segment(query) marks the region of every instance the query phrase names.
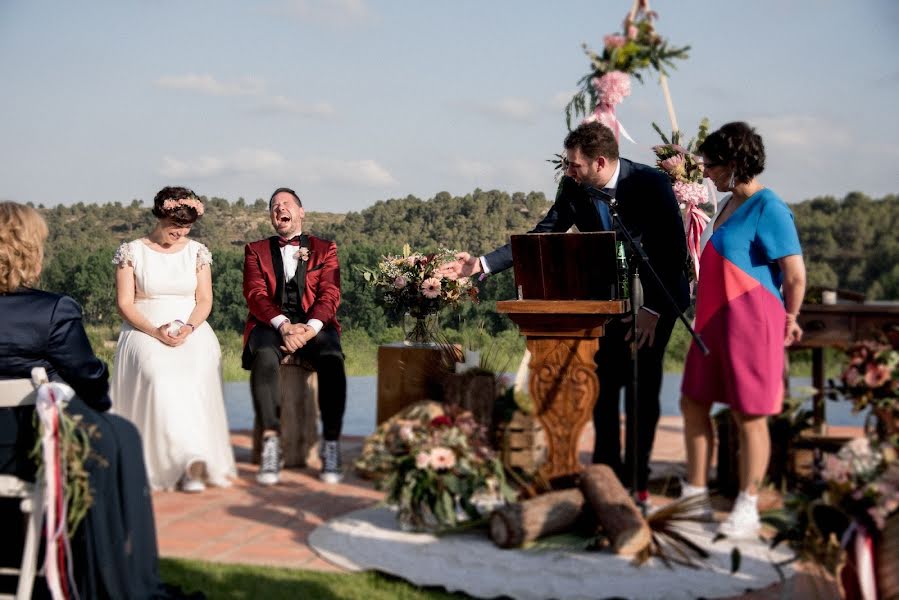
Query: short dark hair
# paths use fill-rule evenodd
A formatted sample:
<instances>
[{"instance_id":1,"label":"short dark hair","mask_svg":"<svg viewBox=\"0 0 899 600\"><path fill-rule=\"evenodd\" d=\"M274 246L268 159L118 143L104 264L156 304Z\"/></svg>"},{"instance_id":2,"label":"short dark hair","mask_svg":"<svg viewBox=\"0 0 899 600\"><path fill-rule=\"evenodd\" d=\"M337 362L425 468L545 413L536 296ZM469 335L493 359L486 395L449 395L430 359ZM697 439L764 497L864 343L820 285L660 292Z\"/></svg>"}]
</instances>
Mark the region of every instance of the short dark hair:
<instances>
[{"instance_id":1,"label":"short dark hair","mask_svg":"<svg viewBox=\"0 0 899 600\"><path fill-rule=\"evenodd\" d=\"M741 182L748 182L765 169L765 151L762 139L751 126L744 122L729 122L707 136L697 149L697 154L702 155L706 164L734 164L734 180Z\"/></svg>"},{"instance_id":2,"label":"short dark hair","mask_svg":"<svg viewBox=\"0 0 899 600\"><path fill-rule=\"evenodd\" d=\"M293 190L289 188L285 187L280 187L273 192L270 197L269 204L269 210L271 210L275 196L281 193L287 193L293 196L299 206L302 207L302 202L300 198L297 193Z\"/></svg>"},{"instance_id":3,"label":"short dark hair","mask_svg":"<svg viewBox=\"0 0 899 600\"><path fill-rule=\"evenodd\" d=\"M619 157L619 150L617 141L613 132L607 127L601 123L595 122L583 123L570 132L566 137L563 144L566 150L579 149L584 156L592 160L602 156L616 161Z\"/></svg>"},{"instance_id":4,"label":"short dark hair","mask_svg":"<svg viewBox=\"0 0 899 600\"><path fill-rule=\"evenodd\" d=\"M155 196L152 214L160 219L168 218L174 223L181 226L193 225L203 213L202 201L193 191L185 187L178 187L168 186L161 189ZM166 207L166 201L178 201L185 200L189 202L171 202Z\"/></svg>"}]
</instances>

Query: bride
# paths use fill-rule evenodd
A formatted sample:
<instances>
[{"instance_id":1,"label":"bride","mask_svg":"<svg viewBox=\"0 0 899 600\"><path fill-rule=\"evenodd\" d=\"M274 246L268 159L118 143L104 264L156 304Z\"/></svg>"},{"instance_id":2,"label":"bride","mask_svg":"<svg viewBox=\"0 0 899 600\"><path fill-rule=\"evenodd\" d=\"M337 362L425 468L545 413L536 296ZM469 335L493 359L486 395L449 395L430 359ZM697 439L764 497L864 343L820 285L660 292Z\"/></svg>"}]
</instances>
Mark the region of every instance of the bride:
<instances>
[{"instance_id":1,"label":"bride","mask_svg":"<svg viewBox=\"0 0 899 600\"><path fill-rule=\"evenodd\" d=\"M207 484L227 486L236 473L224 407L221 373L221 350L214 332L206 321L212 307L211 255L206 246L187 237L192 225L204 212L204 205L191 190L180 187L164 187L155 197L152 212L158 222L148 237L121 244L115 255L117 307L124 320L118 342L111 388L113 411L131 420L140 430L150 484L154 490L179 488L186 492L202 492Z\"/></svg>"}]
</instances>

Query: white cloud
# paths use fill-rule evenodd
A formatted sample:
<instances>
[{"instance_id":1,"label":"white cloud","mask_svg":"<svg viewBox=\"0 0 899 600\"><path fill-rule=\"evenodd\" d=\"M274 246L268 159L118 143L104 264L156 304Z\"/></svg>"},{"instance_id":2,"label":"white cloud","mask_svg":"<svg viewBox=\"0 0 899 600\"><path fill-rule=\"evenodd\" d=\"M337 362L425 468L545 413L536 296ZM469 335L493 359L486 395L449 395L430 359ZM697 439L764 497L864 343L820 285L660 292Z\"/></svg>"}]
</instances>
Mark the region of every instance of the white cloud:
<instances>
[{"instance_id":1,"label":"white cloud","mask_svg":"<svg viewBox=\"0 0 899 600\"><path fill-rule=\"evenodd\" d=\"M267 12L288 16L301 21L320 22L340 25L366 23L373 19L374 15L366 0L281 0L272 3L266 8Z\"/></svg>"},{"instance_id":2,"label":"white cloud","mask_svg":"<svg viewBox=\"0 0 899 600\"><path fill-rule=\"evenodd\" d=\"M496 117L513 121L530 121L535 117L537 110L533 103L526 99L510 97L494 101L482 103L475 105L475 110L489 116Z\"/></svg>"},{"instance_id":3,"label":"white cloud","mask_svg":"<svg viewBox=\"0 0 899 600\"><path fill-rule=\"evenodd\" d=\"M277 174L283 171L288 162L276 151L265 149L250 149L240 149L229 156L220 157L212 156L202 156L192 160L183 160L167 156L163 156L160 174L170 178L206 178L232 174L257 173L264 173Z\"/></svg>"},{"instance_id":4,"label":"white cloud","mask_svg":"<svg viewBox=\"0 0 899 600\"><path fill-rule=\"evenodd\" d=\"M236 96L259 95L264 89L264 82L254 78L244 78L233 81L220 81L208 74L189 74L174 76L163 76L156 80L155 84L162 88L186 91L215 96Z\"/></svg>"},{"instance_id":5,"label":"white cloud","mask_svg":"<svg viewBox=\"0 0 899 600\"><path fill-rule=\"evenodd\" d=\"M376 161L371 159L362 159L349 161L333 159L321 159L313 161L303 161L303 165L307 165L300 171L307 176L322 182L329 182L337 184L348 183L356 186L377 188L396 185L397 181L390 172Z\"/></svg>"},{"instance_id":6,"label":"white cloud","mask_svg":"<svg viewBox=\"0 0 899 600\"><path fill-rule=\"evenodd\" d=\"M288 114L304 116L313 116L328 117L333 116L336 112L331 104L324 102L306 104L280 95L264 99L256 108L257 112L273 114Z\"/></svg>"},{"instance_id":7,"label":"white cloud","mask_svg":"<svg viewBox=\"0 0 899 600\"><path fill-rule=\"evenodd\" d=\"M224 156L202 156L192 159L181 159L164 155L159 171L161 175L173 179L209 178L233 176L260 175L272 178L287 177L305 183L324 183L336 186L350 185L355 187L378 188L397 185L397 181L390 172L376 161L371 159L344 160L338 159L288 160L276 151L268 149L246 148Z\"/></svg>"},{"instance_id":8,"label":"white cloud","mask_svg":"<svg viewBox=\"0 0 899 600\"><path fill-rule=\"evenodd\" d=\"M576 90L559 91L549 100L549 107L554 110L564 110L575 94Z\"/></svg>"},{"instance_id":9,"label":"white cloud","mask_svg":"<svg viewBox=\"0 0 899 600\"><path fill-rule=\"evenodd\" d=\"M813 115L803 114L789 114L785 115L754 117L747 121L756 128L766 144L774 146L781 146L794 150L804 149L817 151L823 147L835 148L851 140L850 132L840 123L831 122Z\"/></svg>"}]
</instances>

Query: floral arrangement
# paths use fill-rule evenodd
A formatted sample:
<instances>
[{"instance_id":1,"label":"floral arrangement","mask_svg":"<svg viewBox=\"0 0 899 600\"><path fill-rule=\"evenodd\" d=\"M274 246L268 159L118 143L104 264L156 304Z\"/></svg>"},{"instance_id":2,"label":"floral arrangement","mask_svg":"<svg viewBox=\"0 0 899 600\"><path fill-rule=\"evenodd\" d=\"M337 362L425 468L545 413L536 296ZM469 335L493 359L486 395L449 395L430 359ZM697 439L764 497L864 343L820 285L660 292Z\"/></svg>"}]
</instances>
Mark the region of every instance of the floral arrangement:
<instances>
[{"instance_id":1,"label":"floral arrangement","mask_svg":"<svg viewBox=\"0 0 899 600\"><path fill-rule=\"evenodd\" d=\"M714 189L704 182L703 165L701 158L695 154L695 150L704 140L708 134L709 124L708 119L703 119L700 124L697 136L689 141L685 146L681 144L681 131L673 131L669 139L655 122L651 124L664 143L653 146L657 167L668 175L681 210L687 241L689 257L694 278L698 278L699 270L700 238L705 227L711 218L701 207L710 204L713 213L716 207L716 197Z\"/></svg>"},{"instance_id":2,"label":"floral arrangement","mask_svg":"<svg viewBox=\"0 0 899 600\"><path fill-rule=\"evenodd\" d=\"M376 269L360 269L366 282L383 292L381 298L385 305L399 313L407 312L414 317L437 313L441 308L458 305L467 298L477 302L477 289L468 277L454 280L438 275L437 270L443 264L456 260L454 250L442 249L433 254L412 253L410 246L405 244L402 256L390 255L382 257Z\"/></svg>"},{"instance_id":3,"label":"floral arrangement","mask_svg":"<svg viewBox=\"0 0 899 600\"><path fill-rule=\"evenodd\" d=\"M825 455L822 477L827 486L824 498L825 503L839 508L856 520L877 530L883 529L887 518L899 508L899 463L896 446L888 441L871 442L868 437L860 437L846 444L835 454Z\"/></svg>"},{"instance_id":4,"label":"floral arrangement","mask_svg":"<svg viewBox=\"0 0 899 600\"><path fill-rule=\"evenodd\" d=\"M366 451L355 464L358 469L377 478L377 488L387 491L386 503L397 507L400 526L413 530L440 530L454 527L465 521L476 522L480 517L479 506L487 506L513 500L515 495L506 484L502 465L487 442L485 428L477 423L469 412L436 414L424 404L409 410L366 440Z\"/></svg>"},{"instance_id":5,"label":"floral arrangement","mask_svg":"<svg viewBox=\"0 0 899 600\"><path fill-rule=\"evenodd\" d=\"M649 69L665 74L665 66L674 67L674 59L687 59L689 46L673 47L655 31L653 20L658 17L655 12L648 10L645 0L639 2L636 10L631 11L624 20L621 32L604 36L603 52L596 52L584 44L583 49L591 61L592 70L577 83L581 87L565 108L566 121L570 130L573 115L584 117L593 112L592 119L601 121L617 133L621 127L614 115L614 107L630 94L630 75L642 82L642 71Z\"/></svg>"},{"instance_id":6,"label":"floral arrangement","mask_svg":"<svg viewBox=\"0 0 899 600\"><path fill-rule=\"evenodd\" d=\"M840 383L831 382L832 392L852 401L854 412L859 412L868 408L898 410L899 406L899 351L886 344L874 341L865 341L852 346L847 352L850 361L840 376Z\"/></svg>"}]
</instances>

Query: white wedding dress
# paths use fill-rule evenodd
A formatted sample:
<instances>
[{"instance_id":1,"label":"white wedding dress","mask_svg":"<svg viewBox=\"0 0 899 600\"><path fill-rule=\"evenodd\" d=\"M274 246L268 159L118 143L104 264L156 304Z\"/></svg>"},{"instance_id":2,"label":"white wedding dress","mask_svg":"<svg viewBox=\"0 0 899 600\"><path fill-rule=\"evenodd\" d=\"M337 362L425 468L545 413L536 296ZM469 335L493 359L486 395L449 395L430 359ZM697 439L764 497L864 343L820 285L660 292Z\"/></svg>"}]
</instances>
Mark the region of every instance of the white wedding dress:
<instances>
[{"instance_id":1,"label":"white wedding dress","mask_svg":"<svg viewBox=\"0 0 899 600\"><path fill-rule=\"evenodd\" d=\"M218 486L230 485L229 479L237 476L224 406L220 346L212 328L205 321L178 347L168 346L123 322L116 350L111 388L112 411L132 421L141 433L145 460L150 484L154 490L170 490L176 487L191 460L204 460L207 468L207 483ZM133 266L135 278L135 306L155 327L179 319L186 322L194 307L198 267L211 264L211 254L204 245L192 240L182 249L173 253L164 253L153 250L140 240L121 244L112 261L118 266L126 262Z\"/></svg>"}]
</instances>

